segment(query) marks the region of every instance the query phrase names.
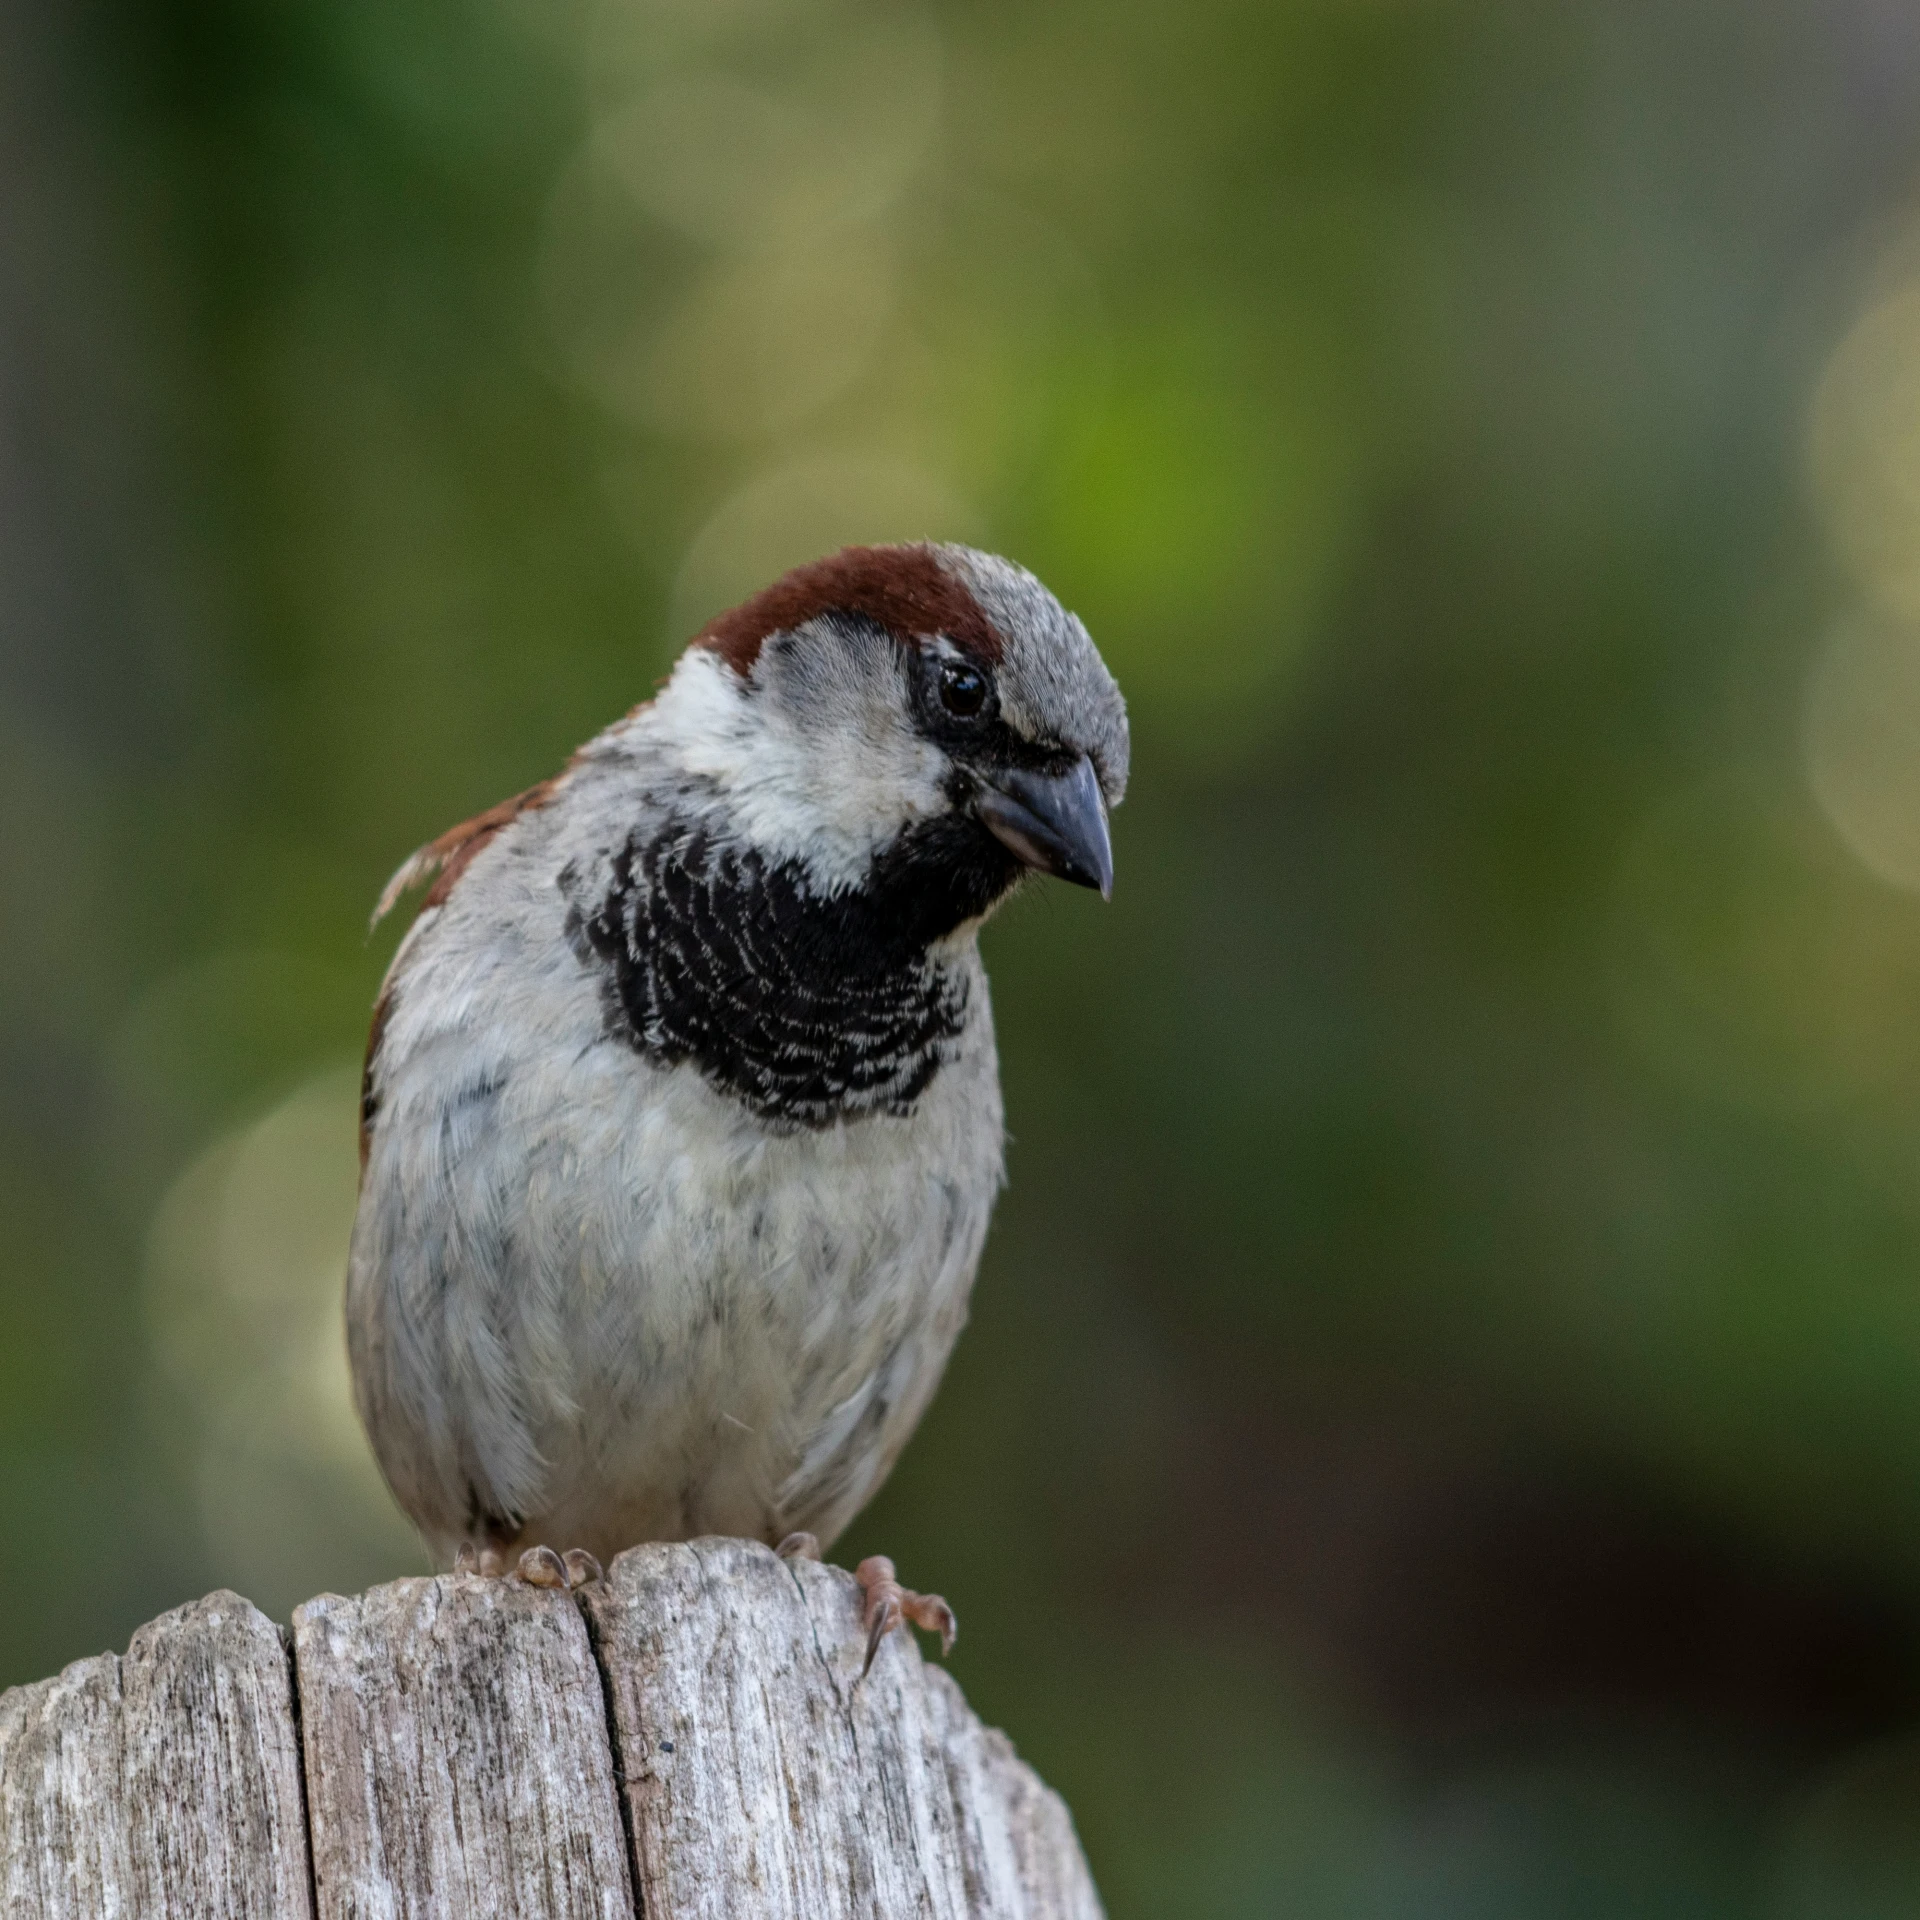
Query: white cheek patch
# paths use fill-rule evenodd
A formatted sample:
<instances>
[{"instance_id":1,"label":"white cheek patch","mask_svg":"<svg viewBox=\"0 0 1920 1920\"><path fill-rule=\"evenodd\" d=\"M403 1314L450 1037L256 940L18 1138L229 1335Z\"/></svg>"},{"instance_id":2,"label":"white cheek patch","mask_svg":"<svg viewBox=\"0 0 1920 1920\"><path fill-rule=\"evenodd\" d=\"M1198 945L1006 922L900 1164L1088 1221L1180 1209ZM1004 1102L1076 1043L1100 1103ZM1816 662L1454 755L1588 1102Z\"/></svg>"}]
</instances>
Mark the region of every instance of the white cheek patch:
<instances>
[{"instance_id":1,"label":"white cheek patch","mask_svg":"<svg viewBox=\"0 0 1920 1920\"><path fill-rule=\"evenodd\" d=\"M874 852L909 825L946 809L947 756L912 727L898 668L889 655L846 649L835 635L800 643L805 649L764 650L751 687L711 650L689 650L651 709L657 726L687 771L713 780L731 800L737 829L771 858L798 860L825 889L852 887L864 879Z\"/></svg>"}]
</instances>

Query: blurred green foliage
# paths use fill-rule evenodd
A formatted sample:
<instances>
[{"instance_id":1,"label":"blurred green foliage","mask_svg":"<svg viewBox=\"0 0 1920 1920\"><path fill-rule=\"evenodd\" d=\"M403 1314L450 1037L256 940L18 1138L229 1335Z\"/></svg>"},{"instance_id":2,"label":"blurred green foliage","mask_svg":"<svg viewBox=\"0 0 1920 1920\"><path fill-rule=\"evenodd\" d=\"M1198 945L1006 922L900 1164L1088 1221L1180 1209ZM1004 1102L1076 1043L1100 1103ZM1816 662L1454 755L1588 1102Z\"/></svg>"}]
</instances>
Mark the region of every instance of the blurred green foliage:
<instances>
[{"instance_id":1,"label":"blurred green foliage","mask_svg":"<svg viewBox=\"0 0 1920 1920\"><path fill-rule=\"evenodd\" d=\"M0 1518L11 1548L0 1679L30 1679L221 1580L276 1608L417 1566L346 1414L334 1302L352 1187L353 1064L392 932L365 939L368 905L411 846L544 772L653 685L696 622L784 566L851 538L968 537L1018 556L1085 615L1133 700L1137 780L1116 827L1116 902L1034 897L989 933L1013 1139L1012 1180L949 1385L846 1555L882 1548L960 1608L962 1682L1069 1796L1114 1915L1696 1915L1845 1920L1920 1910L1910 1727L1920 1723L1920 747L1920 23L1895 0L1695 0L1525 7L1508 0L379 0L100 0L80 11L6 2L0 29Z\"/></svg>"}]
</instances>

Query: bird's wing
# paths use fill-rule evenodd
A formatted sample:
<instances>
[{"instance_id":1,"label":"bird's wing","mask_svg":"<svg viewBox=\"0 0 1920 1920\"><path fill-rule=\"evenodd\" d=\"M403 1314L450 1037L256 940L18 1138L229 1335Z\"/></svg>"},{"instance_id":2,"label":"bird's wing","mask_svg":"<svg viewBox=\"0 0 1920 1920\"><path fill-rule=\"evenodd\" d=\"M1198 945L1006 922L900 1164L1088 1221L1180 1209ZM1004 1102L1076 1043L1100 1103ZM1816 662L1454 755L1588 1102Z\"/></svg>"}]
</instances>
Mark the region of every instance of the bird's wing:
<instances>
[{"instance_id":1,"label":"bird's wing","mask_svg":"<svg viewBox=\"0 0 1920 1920\"><path fill-rule=\"evenodd\" d=\"M457 825L415 851L390 878L372 914L370 927L376 927L404 893L434 875L438 876L424 901L422 910L442 905L468 864L507 826L523 812L545 805L564 779L565 773L550 777Z\"/></svg>"}]
</instances>

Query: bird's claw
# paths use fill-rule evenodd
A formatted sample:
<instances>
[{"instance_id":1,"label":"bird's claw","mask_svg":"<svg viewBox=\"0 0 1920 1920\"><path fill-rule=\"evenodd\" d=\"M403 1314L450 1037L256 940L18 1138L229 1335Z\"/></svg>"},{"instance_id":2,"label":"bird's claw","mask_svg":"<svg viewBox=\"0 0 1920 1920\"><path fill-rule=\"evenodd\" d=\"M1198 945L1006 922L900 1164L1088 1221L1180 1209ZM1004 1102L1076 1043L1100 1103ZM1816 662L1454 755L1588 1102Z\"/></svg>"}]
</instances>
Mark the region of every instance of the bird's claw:
<instances>
[{"instance_id":1,"label":"bird's claw","mask_svg":"<svg viewBox=\"0 0 1920 1920\"><path fill-rule=\"evenodd\" d=\"M526 1549L512 1571L526 1585L569 1592L604 1578L603 1568L594 1554L575 1547L562 1555L550 1547L541 1545ZM471 1542L463 1542L457 1551L453 1569L456 1574L498 1578L507 1572L505 1557L497 1547L480 1547Z\"/></svg>"},{"instance_id":2,"label":"bird's claw","mask_svg":"<svg viewBox=\"0 0 1920 1920\"><path fill-rule=\"evenodd\" d=\"M863 1620L867 1631L866 1653L860 1676L863 1681L871 1668L883 1639L904 1620L923 1630L940 1633L943 1658L951 1650L957 1636L957 1620L949 1604L939 1595L925 1595L906 1589L898 1582L894 1565L886 1556L873 1556L861 1562L854 1576L865 1595Z\"/></svg>"},{"instance_id":3,"label":"bird's claw","mask_svg":"<svg viewBox=\"0 0 1920 1920\"><path fill-rule=\"evenodd\" d=\"M567 1568L560 1555L550 1547L542 1545L525 1550L518 1563L517 1576L524 1583L541 1588L565 1590L569 1585Z\"/></svg>"},{"instance_id":4,"label":"bird's claw","mask_svg":"<svg viewBox=\"0 0 1920 1920\"><path fill-rule=\"evenodd\" d=\"M601 1565L595 1556L583 1549L570 1549L563 1555L549 1546L537 1545L522 1554L516 1572L522 1581L533 1586L569 1592L602 1579L604 1575Z\"/></svg>"},{"instance_id":5,"label":"bird's claw","mask_svg":"<svg viewBox=\"0 0 1920 1920\"><path fill-rule=\"evenodd\" d=\"M817 1561L821 1558L821 1548L817 1536L810 1532L796 1531L788 1534L781 1540L775 1549L776 1555L782 1559L802 1558Z\"/></svg>"}]
</instances>

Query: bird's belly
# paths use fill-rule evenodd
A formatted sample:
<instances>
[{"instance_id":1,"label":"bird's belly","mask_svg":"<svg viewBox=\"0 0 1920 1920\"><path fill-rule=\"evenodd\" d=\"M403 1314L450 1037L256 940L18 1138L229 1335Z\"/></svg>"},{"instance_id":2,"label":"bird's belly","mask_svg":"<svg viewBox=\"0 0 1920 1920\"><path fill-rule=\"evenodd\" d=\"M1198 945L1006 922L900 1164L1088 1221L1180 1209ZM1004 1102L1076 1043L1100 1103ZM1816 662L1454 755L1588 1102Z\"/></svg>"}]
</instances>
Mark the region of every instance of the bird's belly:
<instances>
[{"instance_id":1,"label":"bird's belly","mask_svg":"<svg viewBox=\"0 0 1920 1920\"><path fill-rule=\"evenodd\" d=\"M610 1552L639 1540L723 1533L768 1537L803 1528L831 1540L877 1488L930 1398L962 1322L1001 1169L999 1105L990 1057L949 1068L906 1117L880 1116L820 1130L771 1135L687 1075L655 1075L644 1099L616 1099L559 1154L546 1265L572 1269L565 1332L572 1392L542 1420L535 1442L547 1465L543 1498L522 1538Z\"/></svg>"}]
</instances>

